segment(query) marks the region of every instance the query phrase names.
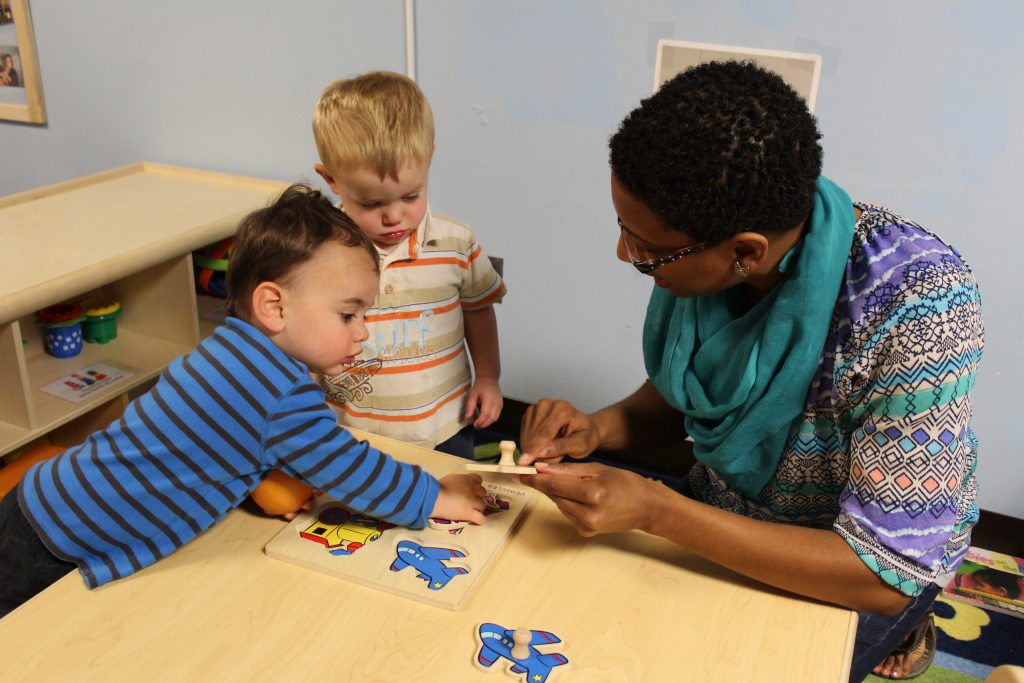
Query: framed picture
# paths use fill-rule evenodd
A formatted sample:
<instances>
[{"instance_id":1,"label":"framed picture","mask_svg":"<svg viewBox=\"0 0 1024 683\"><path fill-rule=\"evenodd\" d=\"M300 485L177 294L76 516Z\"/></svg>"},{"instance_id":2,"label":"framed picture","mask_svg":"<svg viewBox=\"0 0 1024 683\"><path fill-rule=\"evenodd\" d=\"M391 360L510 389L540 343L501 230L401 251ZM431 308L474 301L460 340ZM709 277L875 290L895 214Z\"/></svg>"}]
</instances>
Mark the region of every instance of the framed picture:
<instances>
[{"instance_id":1,"label":"framed picture","mask_svg":"<svg viewBox=\"0 0 1024 683\"><path fill-rule=\"evenodd\" d=\"M0 120L9 120L30 123L46 123L46 116L28 0L0 0Z\"/></svg>"},{"instance_id":2,"label":"framed picture","mask_svg":"<svg viewBox=\"0 0 1024 683\"><path fill-rule=\"evenodd\" d=\"M822 58L816 54L792 52L662 39L658 41L653 91L657 91L663 83L687 68L704 62L729 60L744 61L750 60L782 77L806 102L809 110L813 113L819 84Z\"/></svg>"}]
</instances>

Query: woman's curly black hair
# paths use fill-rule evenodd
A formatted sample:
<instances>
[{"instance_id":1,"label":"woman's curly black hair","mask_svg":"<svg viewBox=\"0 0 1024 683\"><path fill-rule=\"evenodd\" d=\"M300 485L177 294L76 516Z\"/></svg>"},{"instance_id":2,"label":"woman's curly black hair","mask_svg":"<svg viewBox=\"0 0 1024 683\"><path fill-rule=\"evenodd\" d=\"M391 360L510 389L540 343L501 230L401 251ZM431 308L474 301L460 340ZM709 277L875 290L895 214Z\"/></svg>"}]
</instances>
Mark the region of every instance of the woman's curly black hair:
<instances>
[{"instance_id":1,"label":"woman's curly black hair","mask_svg":"<svg viewBox=\"0 0 1024 683\"><path fill-rule=\"evenodd\" d=\"M752 230L771 235L795 227L809 215L822 162L819 130L804 101L781 77L750 62L709 62L688 69L667 82L625 118L610 142L610 162L613 174L624 187L673 228L701 241L720 242L741 231Z\"/></svg>"}]
</instances>

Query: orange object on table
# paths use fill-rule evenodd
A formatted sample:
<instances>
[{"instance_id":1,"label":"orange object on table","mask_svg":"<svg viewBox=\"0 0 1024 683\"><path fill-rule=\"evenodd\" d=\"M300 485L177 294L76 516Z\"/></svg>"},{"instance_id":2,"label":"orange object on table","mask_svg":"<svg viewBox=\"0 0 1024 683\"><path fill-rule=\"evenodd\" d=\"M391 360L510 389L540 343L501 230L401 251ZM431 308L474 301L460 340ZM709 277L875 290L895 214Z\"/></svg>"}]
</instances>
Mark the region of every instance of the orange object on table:
<instances>
[{"instance_id":1,"label":"orange object on table","mask_svg":"<svg viewBox=\"0 0 1024 683\"><path fill-rule=\"evenodd\" d=\"M283 473L275 468L251 493L251 497L265 513L276 516L298 511L311 495L314 489L303 482Z\"/></svg>"},{"instance_id":2,"label":"orange object on table","mask_svg":"<svg viewBox=\"0 0 1024 683\"><path fill-rule=\"evenodd\" d=\"M45 444L41 444L26 451L16 459L0 469L0 499L4 496L18 484L25 473L33 464L51 458L64 452L66 448Z\"/></svg>"}]
</instances>

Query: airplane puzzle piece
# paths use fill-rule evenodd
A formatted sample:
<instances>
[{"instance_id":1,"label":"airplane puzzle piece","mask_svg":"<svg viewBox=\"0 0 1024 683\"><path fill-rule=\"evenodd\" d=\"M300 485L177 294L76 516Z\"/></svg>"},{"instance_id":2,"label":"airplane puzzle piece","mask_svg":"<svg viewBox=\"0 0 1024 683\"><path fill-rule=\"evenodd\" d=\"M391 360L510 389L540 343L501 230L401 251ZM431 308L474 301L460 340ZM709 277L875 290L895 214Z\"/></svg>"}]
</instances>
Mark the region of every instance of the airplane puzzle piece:
<instances>
[{"instance_id":1,"label":"airplane puzzle piece","mask_svg":"<svg viewBox=\"0 0 1024 683\"><path fill-rule=\"evenodd\" d=\"M459 566L448 567L442 561L467 556L464 552L452 548L423 546L408 540L398 542L397 549L397 557L390 566L390 570L396 572L410 566L417 570L417 577L426 581L430 590L440 590L446 586L453 577L462 574L467 574L470 570Z\"/></svg>"},{"instance_id":2,"label":"airplane puzzle piece","mask_svg":"<svg viewBox=\"0 0 1024 683\"><path fill-rule=\"evenodd\" d=\"M484 623L479 628L481 648L477 656L477 662L483 669L488 669L500 659L505 659L512 664L508 670L514 674L526 674L523 680L529 683L544 683L555 667L568 664L569 660L563 655L559 653L542 654L533 646L560 643L560 639L550 632L539 630L531 630L527 657L518 659L512 656L512 651L516 644L514 637L514 629L506 629L494 623Z\"/></svg>"}]
</instances>

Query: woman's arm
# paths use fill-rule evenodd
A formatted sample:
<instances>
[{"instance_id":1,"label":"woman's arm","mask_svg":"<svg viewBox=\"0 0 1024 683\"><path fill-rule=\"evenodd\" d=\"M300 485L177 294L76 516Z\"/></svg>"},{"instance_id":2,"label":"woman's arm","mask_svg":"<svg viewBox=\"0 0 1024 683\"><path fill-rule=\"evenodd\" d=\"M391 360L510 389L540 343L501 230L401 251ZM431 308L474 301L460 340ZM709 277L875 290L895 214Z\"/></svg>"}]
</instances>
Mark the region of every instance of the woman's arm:
<instances>
[{"instance_id":1,"label":"woman's arm","mask_svg":"<svg viewBox=\"0 0 1024 683\"><path fill-rule=\"evenodd\" d=\"M523 479L551 498L583 536L639 529L666 539L689 551L755 580L798 594L854 609L889 615L897 614L907 603L908 597L881 581L857 556L851 547L833 531L755 520L689 499L658 482L652 481L631 472L594 463L548 465L539 462L539 475Z\"/></svg>"}]
</instances>

